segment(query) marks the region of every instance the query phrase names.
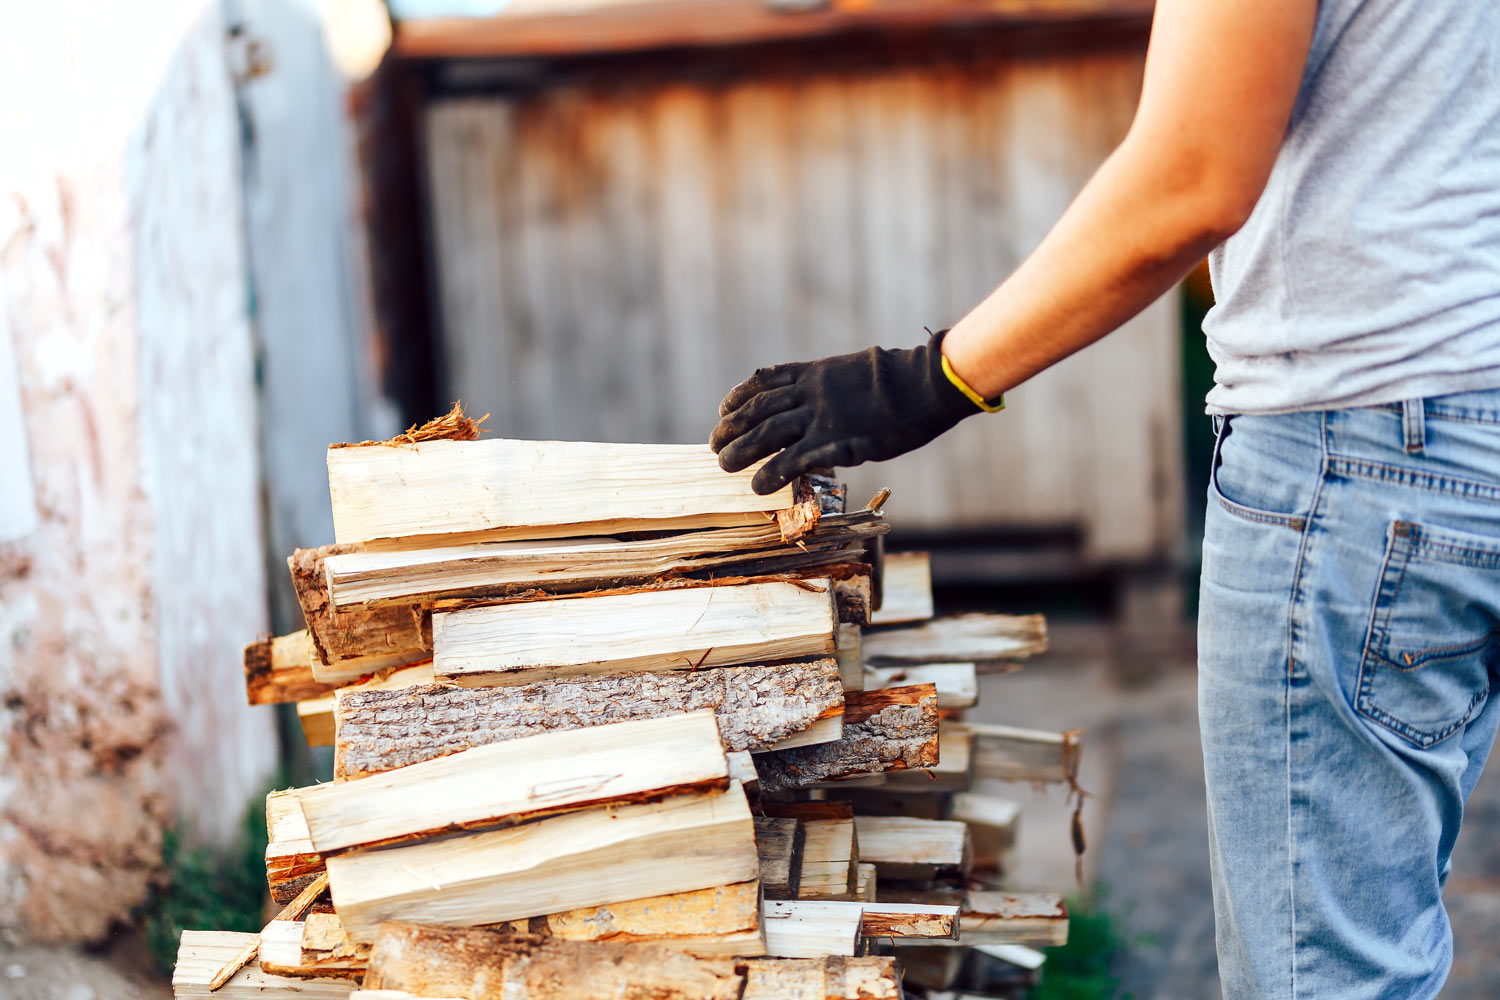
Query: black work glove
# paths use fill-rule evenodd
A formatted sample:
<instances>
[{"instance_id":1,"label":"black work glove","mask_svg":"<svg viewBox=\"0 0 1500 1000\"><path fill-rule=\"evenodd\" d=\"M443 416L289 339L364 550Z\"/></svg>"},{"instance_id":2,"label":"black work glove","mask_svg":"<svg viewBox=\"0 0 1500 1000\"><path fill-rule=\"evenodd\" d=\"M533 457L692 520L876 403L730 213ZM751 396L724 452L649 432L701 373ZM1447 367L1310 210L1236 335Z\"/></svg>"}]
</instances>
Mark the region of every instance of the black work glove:
<instances>
[{"instance_id":1,"label":"black work glove","mask_svg":"<svg viewBox=\"0 0 1500 1000\"><path fill-rule=\"evenodd\" d=\"M941 343L946 330L932 336L926 344L909 350L871 349L809 362L784 364L758 370L748 380L731 389L719 406L720 418L709 439L724 471L737 472L780 450L779 454L755 474L751 487L759 494L771 494L811 468L849 466L892 458L926 444L981 408L943 370Z\"/></svg>"}]
</instances>

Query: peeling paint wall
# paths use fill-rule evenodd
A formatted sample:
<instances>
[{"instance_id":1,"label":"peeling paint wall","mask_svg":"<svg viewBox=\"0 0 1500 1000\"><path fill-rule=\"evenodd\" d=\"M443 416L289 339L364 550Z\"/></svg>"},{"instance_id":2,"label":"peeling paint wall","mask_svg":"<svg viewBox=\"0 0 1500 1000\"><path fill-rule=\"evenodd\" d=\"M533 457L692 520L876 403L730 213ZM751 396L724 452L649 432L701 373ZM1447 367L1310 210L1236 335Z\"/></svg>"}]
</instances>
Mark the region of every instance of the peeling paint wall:
<instances>
[{"instance_id":1,"label":"peeling paint wall","mask_svg":"<svg viewBox=\"0 0 1500 1000\"><path fill-rule=\"evenodd\" d=\"M254 365L246 290L236 117L220 12L214 0L157 0L130 5L34 4L10 16L0 43L0 313L0 337L11 338L25 440L0 436L0 449L26 450L35 499L35 527L0 546L0 933L42 940L98 938L144 897L165 824L182 814L208 839L228 836L275 762L272 716L243 706L238 648L266 627L256 440Z\"/></svg>"}]
</instances>

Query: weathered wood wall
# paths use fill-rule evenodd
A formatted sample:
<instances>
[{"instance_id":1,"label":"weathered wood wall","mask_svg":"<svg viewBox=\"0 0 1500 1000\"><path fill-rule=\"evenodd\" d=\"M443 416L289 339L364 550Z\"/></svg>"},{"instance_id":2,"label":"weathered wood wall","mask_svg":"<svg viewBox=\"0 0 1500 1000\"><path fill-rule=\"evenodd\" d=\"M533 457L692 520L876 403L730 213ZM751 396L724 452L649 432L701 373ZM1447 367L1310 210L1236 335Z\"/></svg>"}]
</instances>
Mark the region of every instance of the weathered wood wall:
<instances>
[{"instance_id":1,"label":"weathered wood wall","mask_svg":"<svg viewBox=\"0 0 1500 1000\"><path fill-rule=\"evenodd\" d=\"M436 287L451 391L477 412L492 411L492 431L518 437L660 441L705 441L723 391L759 365L882 344L904 346L959 318L1032 249L1127 128L1139 91L1142 56L1132 50L820 69L814 61L769 72L680 80L563 84L519 96L452 97L431 102L425 122ZM953 529L1080 524L1096 559L1149 559L1171 552L1182 530L1176 304L1165 300L1112 338L1017 390L1003 415L970 421L929 450L848 474L857 497L889 484L898 525Z\"/></svg>"}]
</instances>

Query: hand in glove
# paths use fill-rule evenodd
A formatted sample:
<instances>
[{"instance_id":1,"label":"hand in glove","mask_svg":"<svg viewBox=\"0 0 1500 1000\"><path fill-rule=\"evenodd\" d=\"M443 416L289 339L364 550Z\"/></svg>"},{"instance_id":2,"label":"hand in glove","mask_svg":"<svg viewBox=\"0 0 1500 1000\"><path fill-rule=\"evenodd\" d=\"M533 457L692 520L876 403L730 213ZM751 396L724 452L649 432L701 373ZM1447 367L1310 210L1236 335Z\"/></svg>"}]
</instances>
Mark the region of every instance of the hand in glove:
<instances>
[{"instance_id":1,"label":"hand in glove","mask_svg":"<svg viewBox=\"0 0 1500 1000\"><path fill-rule=\"evenodd\" d=\"M871 349L810 362L785 364L757 370L749 379L732 389L720 404L720 418L709 439L723 469L735 473L780 450L752 479L752 488L762 495L775 492L800 474L819 467L850 466L892 458L926 444L970 415L1003 407L1001 399L991 405L975 393L946 364L940 351L944 330L923 345L909 350Z\"/></svg>"}]
</instances>

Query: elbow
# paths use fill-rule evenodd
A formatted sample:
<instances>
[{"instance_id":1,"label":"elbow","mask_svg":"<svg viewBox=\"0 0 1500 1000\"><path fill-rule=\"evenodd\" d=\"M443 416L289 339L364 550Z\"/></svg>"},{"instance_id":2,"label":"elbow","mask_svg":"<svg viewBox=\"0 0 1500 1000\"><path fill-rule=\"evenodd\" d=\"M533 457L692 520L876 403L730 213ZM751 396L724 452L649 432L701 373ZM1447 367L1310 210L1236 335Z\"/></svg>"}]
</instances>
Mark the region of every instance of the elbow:
<instances>
[{"instance_id":1,"label":"elbow","mask_svg":"<svg viewBox=\"0 0 1500 1000\"><path fill-rule=\"evenodd\" d=\"M1143 189L1152 192L1156 205L1163 210L1184 248L1206 251L1223 242L1244 226L1255 209L1268 178L1270 164L1258 165L1253 157L1242 158L1232 151L1213 148L1201 143L1162 143L1131 135L1122 148L1143 181Z\"/></svg>"},{"instance_id":2,"label":"elbow","mask_svg":"<svg viewBox=\"0 0 1500 1000\"><path fill-rule=\"evenodd\" d=\"M1195 213L1199 220L1197 239L1211 248L1225 241L1244 226L1253 212L1263 189L1263 184L1247 182L1244 178L1230 177L1205 184L1194 196L1197 208Z\"/></svg>"}]
</instances>

